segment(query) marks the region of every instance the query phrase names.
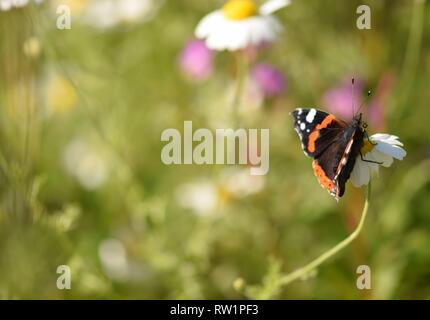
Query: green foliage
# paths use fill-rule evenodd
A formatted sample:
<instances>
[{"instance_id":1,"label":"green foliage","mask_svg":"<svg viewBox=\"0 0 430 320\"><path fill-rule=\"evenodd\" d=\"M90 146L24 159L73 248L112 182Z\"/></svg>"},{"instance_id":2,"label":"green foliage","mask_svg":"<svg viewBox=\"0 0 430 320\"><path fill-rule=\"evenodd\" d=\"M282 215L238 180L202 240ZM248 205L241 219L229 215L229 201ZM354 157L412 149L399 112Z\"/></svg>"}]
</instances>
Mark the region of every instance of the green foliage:
<instances>
[{"instance_id":1,"label":"green foliage","mask_svg":"<svg viewBox=\"0 0 430 320\"><path fill-rule=\"evenodd\" d=\"M229 89L233 84L234 60L228 52L217 53L215 73L203 83L190 83L177 68L178 54L203 15L217 7L220 1L166 1L147 21L100 30L75 19L71 30L56 30L55 11L49 4L0 13L0 298L38 298L61 299L84 298L193 299L268 298L291 299L369 299L430 299L430 201L430 154L428 114L430 62L429 21L416 22L429 5L423 1L367 1L372 10L372 29L360 31L355 27L357 1L293 1L293 5L277 13L286 30L274 45L260 53L258 60L275 64L288 77L288 91L280 97L265 102L260 108L247 110L242 120L245 127L270 129L270 172L260 180L252 180L247 184L263 186L250 193L232 192L229 177L249 168L224 166L166 166L160 161L161 133L166 128L182 128L184 120L192 120L195 128L228 127L226 104ZM305 264L346 237L356 226L363 204L363 191L348 185L346 195L338 204L319 186L311 170L311 161L303 155L288 112L299 106L321 106L324 93L346 77L357 73L375 91L384 73L393 74L394 86L384 104L386 120L381 129L400 137L408 153L404 161L394 163L390 169L382 168L379 178L373 180L372 204L361 236L350 246L318 269L318 274L281 288L278 282L283 275ZM372 268L372 291L356 289L356 267L363 263ZM72 290L56 289L58 265L69 265L72 271ZM186 197L190 184L196 186L208 207L196 209ZM23 46L32 36L37 39L41 50L23 51Z\"/></svg>"}]
</instances>

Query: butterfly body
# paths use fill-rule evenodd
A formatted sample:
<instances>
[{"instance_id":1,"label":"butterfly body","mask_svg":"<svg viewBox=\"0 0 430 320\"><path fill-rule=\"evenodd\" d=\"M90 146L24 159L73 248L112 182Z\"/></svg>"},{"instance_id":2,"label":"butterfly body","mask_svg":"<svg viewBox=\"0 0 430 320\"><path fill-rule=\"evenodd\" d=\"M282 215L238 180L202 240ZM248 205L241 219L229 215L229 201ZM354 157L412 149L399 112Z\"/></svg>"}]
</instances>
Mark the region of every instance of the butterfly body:
<instances>
[{"instance_id":1,"label":"butterfly body","mask_svg":"<svg viewBox=\"0 0 430 320\"><path fill-rule=\"evenodd\" d=\"M312 164L314 173L322 187L328 190L330 194L338 200L344 193L345 189L345 185L350 176L355 164L357 158L363 145L365 133L364 125L361 119L361 114L355 116L351 122L347 123L331 114L315 109L305 109L299 108L292 112L294 120L294 125L302 143L302 147L305 154L314 159Z\"/></svg>"}]
</instances>

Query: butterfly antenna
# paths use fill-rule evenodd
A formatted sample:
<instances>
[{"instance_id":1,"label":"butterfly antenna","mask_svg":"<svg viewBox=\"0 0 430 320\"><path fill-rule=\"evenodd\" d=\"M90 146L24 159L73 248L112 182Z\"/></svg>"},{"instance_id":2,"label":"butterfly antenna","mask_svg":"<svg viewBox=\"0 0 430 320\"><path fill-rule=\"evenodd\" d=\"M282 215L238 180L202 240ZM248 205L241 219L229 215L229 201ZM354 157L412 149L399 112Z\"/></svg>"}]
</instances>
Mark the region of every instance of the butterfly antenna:
<instances>
[{"instance_id":1,"label":"butterfly antenna","mask_svg":"<svg viewBox=\"0 0 430 320\"><path fill-rule=\"evenodd\" d=\"M370 96L371 96L372 92L369 90L367 93L367 95L363 102L361 104L357 112L358 114L362 108L368 101Z\"/></svg>"},{"instance_id":2,"label":"butterfly antenna","mask_svg":"<svg viewBox=\"0 0 430 320\"><path fill-rule=\"evenodd\" d=\"M355 93L354 87L355 81L354 76L351 81L351 88L352 104L352 117L356 116L355 115L355 107L354 103L355 99L354 93Z\"/></svg>"}]
</instances>

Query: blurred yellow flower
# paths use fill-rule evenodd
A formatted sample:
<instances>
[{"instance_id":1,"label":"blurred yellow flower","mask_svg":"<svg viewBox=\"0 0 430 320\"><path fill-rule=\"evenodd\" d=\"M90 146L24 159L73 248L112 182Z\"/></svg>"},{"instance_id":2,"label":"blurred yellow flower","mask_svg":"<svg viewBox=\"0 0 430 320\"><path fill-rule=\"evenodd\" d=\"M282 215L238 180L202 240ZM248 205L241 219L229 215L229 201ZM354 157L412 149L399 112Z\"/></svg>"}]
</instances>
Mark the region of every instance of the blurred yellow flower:
<instances>
[{"instance_id":1,"label":"blurred yellow flower","mask_svg":"<svg viewBox=\"0 0 430 320\"><path fill-rule=\"evenodd\" d=\"M23 45L23 50L25 55L30 58L36 58L40 56L41 50L41 46L40 42L38 38L33 36L34 37L30 37L26 40L25 41Z\"/></svg>"},{"instance_id":2,"label":"blurred yellow flower","mask_svg":"<svg viewBox=\"0 0 430 320\"><path fill-rule=\"evenodd\" d=\"M47 102L49 110L53 112L66 112L72 109L76 105L77 101L77 95L75 89L71 83L65 77L56 75L49 80L47 88Z\"/></svg>"}]
</instances>

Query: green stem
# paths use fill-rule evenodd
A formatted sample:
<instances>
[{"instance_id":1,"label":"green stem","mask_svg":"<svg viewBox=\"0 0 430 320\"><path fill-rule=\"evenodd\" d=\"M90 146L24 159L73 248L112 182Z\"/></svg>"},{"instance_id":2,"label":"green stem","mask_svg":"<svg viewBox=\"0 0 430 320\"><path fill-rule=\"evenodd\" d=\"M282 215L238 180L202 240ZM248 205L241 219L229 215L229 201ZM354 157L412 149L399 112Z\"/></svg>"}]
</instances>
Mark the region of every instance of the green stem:
<instances>
[{"instance_id":1,"label":"green stem","mask_svg":"<svg viewBox=\"0 0 430 320\"><path fill-rule=\"evenodd\" d=\"M239 108L240 110L243 92L247 70L246 60L242 53L240 52L235 54L236 58L236 69L237 67L236 76L236 85L233 99L231 108L233 115L234 126L237 127L240 125Z\"/></svg>"},{"instance_id":2,"label":"green stem","mask_svg":"<svg viewBox=\"0 0 430 320\"><path fill-rule=\"evenodd\" d=\"M364 206L360 220L358 225L354 231L345 239L339 243L331 249L327 251L315 259L305 266L290 273L281 278L279 285L283 286L287 285L296 280L304 277L314 270L324 262L350 244L354 240L355 240L360 233L363 227L367 214L369 206L370 200L371 186L369 182L367 193Z\"/></svg>"},{"instance_id":3,"label":"green stem","mask_svg":"<svg viewBox=\"0 0 430 320\"><path fill-rule=\"evenodd\" d=\"M415 0L413 3L412 13L404 61L402 67L399 85L400 89L398 97L392 102L396 104L395 108L396 112L391 114L391 123L393 127L398 126L398 122L403 118L402 115L406 112L409 98L411 94L411 89L415 86L414 82L417 74L417 69L419 62L422 44L422 38L424 26L425 8L425 0Z\"/></svg>"},{"instance_id":4,"label":"green stem","mask_svg":"<svg viewBox=\"0 0 430 320\"><path fill-rule=\"evenodd\" d=\"M408 80L413 77L417 67L419 58L422 40L423 28L424 24L425 2L424 0L415 0L413 5L413 9L410 27L405 56L402 73L403 77L404 77Z\"/></svg>"}]
</instances>

